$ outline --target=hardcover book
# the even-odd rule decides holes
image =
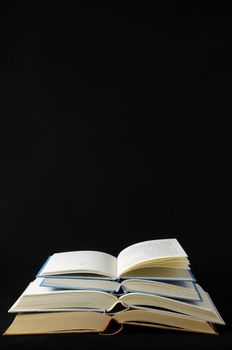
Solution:
[[[194,282],[192,281],[184,281],[180,280],[176,281],[161,281],[145,279],[130,279],[122,280],[121,283],[114,281],[99,279],[88,279],[66,278],[62,278],[50,277],[41,279],[40,286],[55,288],[60,289],[65,289],[96,290],[105,291],[116,294],[122,294],[128,292],[141,292],[153,294],[180,299],[199,300],[200,296]]]
[[[101,334],[108,333],[116,333],[121,330],[124,324],[127,324],[137,326],[183,331],[203,333],[213,334],[217,334],[217,331],[212,323],[201,320],[185,315],[167,312],[160,310],[125,310],[112,315],[104,313],[85,311],[87,312],[60,312],[40,313],[18,314],[3,335],[45,334],[70,333],[97,332]],[[113,321],[115,321],[118,327],[112,332],[111,327]]]
[[[74,251],[70,252],[56,253],[49,257],[44,265],[37,275],[37,277],[59,276],[63,277],[68,276],[83,278],[87,277],[112,279],[141,277],[146,278],[162,278],[182,280],[192,280],[193,278],[189,271],[189,261],[185,252],[179,243],[176,239],[165,239],[161,240],[153,240],[137,243],[130,246],[121,251],[117,257],[104,252],[94,251]]]

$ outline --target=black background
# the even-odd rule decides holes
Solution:
[[[143,4],[116,2],[105,5],[87,1],[71,7],[65,3],[51,7],[26,7],[21,4],[1,9],[1,114],[0,118],[1,170],[0,200],[1,254],[1,334],[14,318],[6,312],[35,275],[49,254],[60,251],[89,249],[105,251],[115,255],[128,245],[148,239],[177,237],[187,252],[192,264],[192,270],[199,283],[208,291],[227,324],[219,329],[220,337],[128,328],[117,336],[80,335],[1,337],[4,347],[90,348],[96,346],[110,348],[114,345],[141,349],[198,347],[219,349],[231,347],[231,293],[228,287],[231,276],[231,233],[229,216],[231,212],[230,184],[231,180],[230,164],[231,112],[231,9],[221,3],[163,1],[153,7]]]

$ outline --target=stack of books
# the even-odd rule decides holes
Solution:
[[[225,324],[210,297],[196,281],[190,269],[190,264],[187,254],[176,239],[163,239],[146,241],[134,244],[121,251],[117,258],[107,253],[96,251],[77,251],[57,253],[49,257],[37,275],[35,280],[31,282],[9,311],[17,314],[12,323],[6,331],[4,335],[25,334],[39,334],[84,332],[115,333],[122,329],[124,324],[212,334],[217,334],[215,324],[223,325]]]

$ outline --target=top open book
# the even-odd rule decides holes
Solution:
[[[73,276],[85,278],[87,277],[116,279],[121,278],[140,277],[151,278],[157,275],[161,276],[175,270],[175,275],[179,273],[182,280],[184,275],[189,266],[189,261],[185,252],[179,243],[176,239],[162,239],[160,240],[153,240],[137,243],[130,246],[121,251],[117,257],[115,257],[107,253],[96,251],[76,251],[57,253],[49,257],[37,276],[40,277],[57,276]]]

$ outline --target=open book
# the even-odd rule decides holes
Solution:
[[[153,278],[157,275],[159,279],[163,276],[170,279],[192,279],[189,269],[189,261],[185,252],[179,243],[176,239],[163,239],[159,240],[153,240],[141,242],[130,246],[121,251],[117,258],[107,253],[96,251],[77,251],[58,253],[51,255],[37,275],[37,277],[59,276],[65,276],[70,275],[83,278],[86,277],[118,279],[119,278],[141,277],[146,278]]]
[[[59,312],[41,313],[19,314],[17,315],[12,323],[3,335],[41,334],[92,332],[106,333],[114,334],[121,330],[124,324],[157,328],[162,328],[172,330],[178,330],[214,334],[218,334],[212,324],[206,321],[179,314],[169,312],[165,312],[161,310],[125,310],[112,315],[96,312]],[[118,326],[114,332],[112,333],[112,321],[115,321]]]
[[[104,291],[116,294],[123,294],[129,292],[141,292],[160,295],[173,298],[182,299],[199,300],[199,296],[198,291],[193,281],[184,281],[180,280],[176,281],[161,281],[145,279],[133,278],[128,279],[118,282],[106,279],[90,279],[64,278],[51,277],[47,278],[41,278],[42,282],[41,282],[40,286],[62,289],[98,290]]]
[[[90,290],[55,290],[51,288],[40,286],[38,279],[32,281],[23,293],[8,312],[35,312],[58,311],[66,311],[87,310],[109,312],[113,310],[115,306],[119,304],[124,308],[143,309],[159,308],[172,311],[178,313],[184,314],[210,322],[224,324],[224,323],[207,293],[198,285],[196,284],[201,301],[192,301],[194,300],[182,301],[164,297],[153,294],[143,293],[128,293],[124,294],[119,297],[115,295],[106,292]]]

